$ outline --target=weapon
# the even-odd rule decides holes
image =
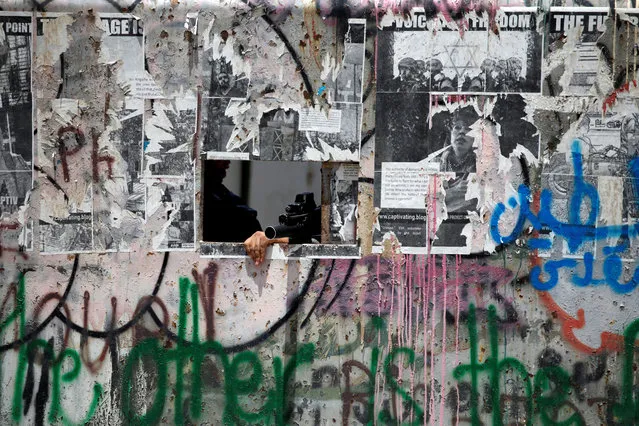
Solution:
[[[310,243],[313,238],[319,241],[321,232],[321,208],[315,204],[313,193],[307,192],[296,195],[294,203],[288,205],[285,209],[286,213],[279,216],[279,225],[270,226],[265,229],[265,236],[269,239],[289,237],[290,243],[294,244],[303,243]]]

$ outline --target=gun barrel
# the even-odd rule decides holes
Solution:
[[[269,239],[281,238],[288,237],[296,237],[300,235],[301,231],[303,231],[303,227],[297,225],[293,226],[281,225],[277,225],[275,226],[270,226],[265,229],[265,236]]]

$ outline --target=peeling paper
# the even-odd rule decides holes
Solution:
[[[547,35],[547,50],[545,54],[544,81],[543,94],[548,95],[593,95],[610,92],[611,87],[610,70],[602,59],[597,43],[600,36],[605,32],[609,8],[566,8],[554,7],[550,10],[549,21],[550,29]],[[570,26],[576,21],[582,25]]]
[[[73,16],[69,14],[57,14],[47,13],[46,15],[40,14],[36,16],[37,25],[42,28],[42,33],[36,37],[36,46],[35,67],[46,66],[50,67],[59,66],[60,55],[68,50],[71,41],[71,37],[68,32],[68,28],[75,20]]]
[[[162,91],[145,69],[144,60],[144,51],[142,23],[140,19],[130,14],[112,14],[102,13],[97,15],[104,30],[100,52],[100,61],[105,64],[118,63],[118,81],[121,87],[131,96],[142,98],[164,98]]]
[[[161,17],[150,11],[144,15],[145,62],[149,73],[157,85],[153,87],[148,87],[149,92],[157,86],[161,89],[163,97],[170,98],[187,98],[196,97],[198,82],[200,78],[199,73],[197,47],[193,33],[185,30],[185,24],[189,24],[195,17],[191,14],[184,13],[181,9],[171,10],[167,9],[162,11]]]
[[[110,178],[101,181],[101,191],[94,192],[93,207],[93,228],[95,249],[101,251],[130,251],[133,244],[144,236],[145,206],[145,184],[142,180],[142,171],[143,121],[144,101],[140,99],[128,98],[112,112],[109,125],[98,141],[99,155],[106,158],[113,158]]]
[[[213,25],[217,22],[213,17],[205,27],[203,35],[204,43],[201,54],[203,67],[202,82],[204,92],[209,96],[234,97],[246,97],[251,73],[251,64],[241,56],[239,43],[236,36],[232,33],[231,28],[220,30]]]
[[[195,246],[194,201],[194,182],[192,177],[186,178],[146,178],[147,192],[146,208],[148,215],[148,222],[152,224],[161,224],[158,233],[152,237],[153,250],[166,251],[194,250]]]
[[[329,239],[324,243],[333,244],[355,244],[356,240],[357,213],[358,195],[358,184],[359,168],[357,164],[344,163],[333,167],[322,169],[323,173],[330,172],[330,194]]]
[[[147,116],[144,130],[145,134],[144,159],[144,172],[146,176],[171,176],[176,177],[192,175],[192,164],[193,140],[196,129],[196,117],[197,99],[176,99],[172,101],[158,100],[153,102],[152,113]]]

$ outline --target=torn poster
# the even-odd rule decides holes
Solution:
[[[92,233],[91,212],[74,212],[65,217],[54,217],[52,222],[40,221],[40,251],[44,254],[56,254],[86,252],[92,251]]]
[[[144,60],[144,42],[142,22],[139,18],[129,14],[111,14],[99,13],[100,24],[104,31],[100,52],[100,60],[104,63],[115,63],[119,64],[118,73],[118,81],[125,90],[128,96],[143,98],[159,98],[163,97],[162,91],[145,69]]]
[[[98,142],[98,160],[108,161],[109,171],[108,179],[103,173],[98,180],[100,189],[93,192],[93,219],[94,249],[100,251],[128,251],[133,241],[143,235],[145,215],[145,184],[142,180],[142,157],[144,100],[135,98],[126,98],[122,105],[112,118],[109,126]]]
[[[298,131],[300,120],[299,113],[292,109],[287,109],[279,108],[264,113],[260,121],[259,142],[259,159],[264,160],[276,160],[280,161],[285,160],[289,161],[301,158],[302,150],[298,143]]]
[[[601,100],[591,98],[578,117],[561,137],[554,153],[549,156],[549,163],[543,170],[542,188],[549,189],[553,194],[553,198],[568,198],[573,192],[572,187],[576,170],[575,155],[579,156],[581,168],[580,173],[584,176],[584,180],[595,188],[599,188],[599,213],[597,217],[597,226],[630,225],[639,222],[639,177],[635,164],[638,153],[639,139],[639,104],[637,100],[637,89],[631,89],[630,93],[625,93],[619,97],[614,105],[608,105],[604,111]],[[603,245],[624,247],[619,252],[625,258],[632,258],[635,243],[631,237],[609,237]],[[592,246],[583,250],[567,253],[576,256],[583,254],[584,250],[594,253]],[[588,215],[582,211],[582,223],[586,223]],[[584,209],[587,203],[582,203]]]
[[[244,100],[233,98],[202,98],[201,123],[201,128],[202,152],[205,153],[208,159],[236,159],[249,160],[249,150],[252,144],[248,143],[241,143],[239,135],[239,127],[235,125],[234,120],[235,115],[249,108],[250,104]]]
[[[151,227],[155,227],[154,223],[159,223],[160,228],[152,241],[153,249],[161,251],[184,250],[193,250],[195,245],[194,202],[195,197],[194,190],[194,181],[192,177],[185,178],[146,178],[147,192],[146,209]]]
[[[105,29],[109,27],[115,28],[115,24],[103,23],[97,15],[90,12],[79,12],[71,14],[53,13],[41,14],[37,16],[36,48],[34,73],[38,99],[53,99],[58,98],[95,100],[95,91],[100,89],[100,93],[108,93],[114,98],[129,85],[122,80],[131,75],[131,70],[141,63],[136,57],[143,53],[134,47],[140,36],[111,35]],[[129,15],[123,15],[122,21],[138,22]],[[132,39],[133,43],[123,43],[125,39]],[[134,31],[132,22],[129,31]],[[141,27],[136,27],[135,31],[139,31]]]
[[[490,20],[486,13],[478,15],[473,12],[467,15],[465,28],[460,28],[456,22],[447,22],[441,14],[429,19],[423,8],[414,8],[406,17],[388,12],[380,22],[381,30],[378,34],[378,59],[377,64],[378,92],[487,92],[500,93],[539,92],[541,87],[541,65],[542,35],[537,29],[537,10],[532,8],[515,8],[501,9],[496,12],[495,21],[499,29],[499,36],[490,31]]]
[[[328,102],[332,104],[335,102],[344,102],[361,103],[363,90],[363,76],[365,56],[366,32],[366,23],[365,19],[348,19],[348,29],[344,38],[344,51],[341,60],[341,67],[329,73],[328,77],[325,83],[325,89],[328,93]]]
[[[600,48],[596,43],[605,31],[609,8],[563,8],[557,7],[550,10],[547,22],[544,59],[544,76],[543,93],[550,96],[563,95],[576,95],[583,96],[591,93],[600,73],[608,75],[610,71],[605,68],[605,63],[600,60]]]
[[[252,152],[252,158],[263,160],[308,161],[359,161],[359,150],[362,115],[362,105],[353,103],[336,103],[333,109],[327,110],[304,108],[299,111],[292,109],[280,108],[263,113],[260,120],[259,141],[259,156]]]
[[[24,205],[28,192],[32,189],[33,170],[32,104],[31,85],[31,18],[30,14],[1,12],[0,17],[0,219],[16,219],[16,214],[20,206]]]
[[[629,161],[636,156],[639,132],[639,105],[635,99],[629,95],[619,98],[614,106],[608,107],[604,114],[601,101],[591,97],[590,102],[581,113],[579,117],[561,137],[555,152],[550,155],[550,164],[544,168],[544,173],[573,174],[572,155],[574,144],[578,142],[583,160],[583,175],[588,176],[625,176],[630,177],[628,167]]]
[[[57,99],[46,102],[48,108],[38,111],[38,142],[40,205],[40,244],[42,252],[53,253],[92,251],[92,232],[93,160],[97,159],[95,142],[97,142],[99,135],[83,126],[80,117],[87,107],[83,101],[71,99]]]
[[[146,25],[144,29],[145,49],[145,61],[149,72],[165,98],[182,97],[180,98],[195,97],[197,92],[198,72],[198,63],[196,51],[197,19],[198,14],[172,9],[170,13],[166,8],[155,25]]]
[[[33,222],[34,221],[30,220],[25,223],[19,228],[19,235],[17,239],[18,243],[18,251],[34,251],[34,244],[33,237],[34,239],[33,229],[34,227]],[[13,240],[11,236],[4,236],[3,234],[3,239],[9,240],[9,241]]]
[[[225,57],[221,57],[217,59],[209,58],[208,68],[210,69],[210,78],[205,80],[206,84],[204,86],[205,93],[212,97],[223,97],[246,98],[248,90],[249,82],[248,78],[244,72],[236,76],[233,72],[232,62]]]
[[[528,117],[526,100],[520,95],[482,96],[431,94],[429,106],[424,101],[428,94],[403,94],[413,107],[397,111],[392,106],[399,100],[396,93],[378,93],[376,156],[375,205],[379,210],[377,230],[374,236],[374,244],[381,245],[386,234],[392,232],[406,252],[456,253],[461,254],[483,249],[484,227],[479,223],[480,212],[491,209],[496,199],[502,199],[508,190],[518,186],[515,176],[522,176],[521,167],[537,163],[539,158],[539,139],[536,128]],[[402,113],[414,119],[421,119],[424,114],[429,118],[424,123],[397,121],[396,116]],[[491,179],[501,179],[505,185],[500,191],[494,191],[485,184]]]
[[[334,165],[327,170],[330,172],[330,203],[329,226],[329,240],[325,243],[334,244],[355,244],[357,235],[357,215],[358,193],[359,164],[355,163],[342,163]]]
[[[541,176],[541,184],[542,188],[552,191],[553,196],[550,212],[556,219],[564,223],[570,223],[571,197],[575,193],[574,180],[574,175],[570,174],[566,174],[548,173]],[[570,250],[566,240],[555,235],[550,228],[545,227],[540,231],[541,238],[550,239],[552,246],[541,251],[540,256],[547,257],[556,254],[561,255],[562,258],[583,258],[585,253],[596,253],[596,240],[588,241],[584,243],[576,250]],[[588,219],[590,208],[586,203],[581,203],[579,214],[582,223],[586,223]],[[593,176],[585,176],[583,180],[594,187],[597,187],[597,177]],[[607,189],[613,189],[609,184]]]
[[[428,145],[430,98],[429,93],[388,93],[378,92],[376,98],[375,179],[375,205],[379,210],[377,227],[374,233],[374,244],[378,246],[382,244],[382,240],[386,234],[393,233],[404,247],[424,248],[427,244],[426,226],[427,222],[425,202],[427,182],[427,176],[416,163],[428,155]]]
[[[188,99],[160,100],[151,101],[147,100],[146,108],[144,134],[144,176],[171,176],[176,177],[188,175],[192,177],[193,171],[192,159],[196,129],[197,98]]]
[[[51,199],[51,195],[45,190],[41,191],[41,211],[39,225],[40,251],[46,254],[55,254],[85,252],[93,251],[92,212],[92,185],[88,185],[81,204],[66,204],[58,199]],[[41,178],[39,182],[44,182],[45,178]],[[51,187],[44,185],[48,190]]]
[[[245,59],[246,51],[242,43],[238,43],[238,39],[234,23],[234,28],[221,28],[220,24],[236,22],[237,17],[226,20],[217,14],[210,16],[205,12],[199,22],[202,44],[199,50],[199,56],[201,67],[201,78],[202,92],[205,97],[240,98],[246,98],[248,93],[250,72],[250,65]],[[242,23],[247,27],[246,23]]]
[[[342,162],[359,161],[359,155],[361,135],[362,113],[362,105],[355,103],[336,103],[330,111],[306,108],[299,113],[299,122],[295,140],[296,149],[293,155],[293,160],[310,161],[337,161]]]

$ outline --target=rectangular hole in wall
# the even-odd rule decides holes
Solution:
[[[266,231],[270,227],[275,228],[275,236],[289,236],[292,244],[344,245],[356,245],[357,178],[359,167],[357,163],[335,163],[274,161],[210,160],[203,160],[202,199],[202,239],[204,243],[242,243],[257,231]],[[235,245],[228,254],[241,254],[242,250]],[[229,244],[221,244],[215,250],[220,255],[220,247],[225,247]],[[294,228],[283,229],[280,225],[288,225]],[[273,229],[269,229],[268,236],[272,236]]]
[[[298,236],[308,231],[318,238],[301,241],[306,243],[321,242],[321,220],[315,220],[321,216],[321,163],[312,162],[241,161],[233,160],[206,160],[204,166],[202,231],[205,242],[243,242],[257,230],[265,231],[269,226],[279,225],[279,216],[285,215],[287,206],[294,203],[298,194],[312,193],[312,197],[306,196],[306,203],[301,203],[299,212],[292,211],[286,219],[291,223],[301,220],[308,224],[304,231],[299,231]]]

